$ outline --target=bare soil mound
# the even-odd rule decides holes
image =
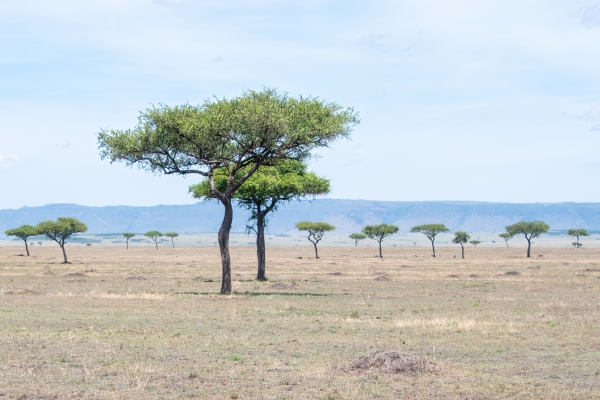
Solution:
[[[381,275],[377,277],[374,279],[377,281],[386,281],[390,280],[390,277],[387,275]]]
[[[146,280],[146,278],[142,276],[136,275],[132,275],[127,277],[126,276],[126,280]]]
[[[292,282],[279,282],[277,283],[270,286],[270,287],[274,289],[293,289],[297,288],[298,285],[296,283]]]
[[[513,275],[514,276],[519,275],[521,274],[517,271],[508,271],[507,273],[506,271],[504,275],[508,275],[509,276]]]
[[[376,370],[388,373],[413,375],[418,374],[435,373],[439,372],[439,367],[432,361],[408,354],[402,353],[395,351],[386,351],[382,352],[377,352],[371,355],[363,357],[348,366],[348,370],[353,371],[366,372],[372,370]]]

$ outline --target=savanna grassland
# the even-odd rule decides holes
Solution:
[[[514,398],[600,398],[600,249],[534,248],[534,258],[526,259],[524,248],[467,248],[465,261],[452,256],[460,254],[458,248],[438,248],[439,258],[432,258],[428,248],[386,247],[383,260],[374,257],[376,247],[322,247],[317,261],[311,247],[268,247],[267,272],[270,282],[255,282],[255,248],[232,247],[234,295],[219,296],[220,264],[218,247],[133,248],[69,246],[68,251],[72,264],[63,264],[58,246],[33,247],[31,257],[18,256],[20,247],[0,248],[0,399],[153,399],[196,398],[213,399]],[[439,368],[438,373],[391,374],[375,369],[357,372],[346,367],[362,356],[384,350],[394,350],[432,360]]]

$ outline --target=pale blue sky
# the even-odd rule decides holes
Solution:
[[[350,142],[339,142],[333,149],[320,151],[321,158],[310,167],[332,180],[332,198],[391,200],[466,200],[526,202],[600,202],[600,188],[596,177],[600,171],[600,3],[592,1],[475,1],[277,1],[111,0],[88,2],[76,0],[2,0],[0,4],[0,173],[0,209],[63,202],[91,205],[143,205],[192,203],[186,189],[196,178],[159,177],[98,159],[95,134],[102,127],[125,129],[135,125],[138,112],[152,104],[198,103],[213,95],[231,98],[246,89],[276,87],[293,95],[313,95],[357,109],[363,119]]]

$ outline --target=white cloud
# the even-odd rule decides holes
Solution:
[[[600,131],[600,106],[593,106],[583,113],[579,114],[575,114],[574,117],[584,121],[588,121],[593,123],[593,126],[589,129],[592,131]]]
[[[0,153],[0,169],[8,169],[13,167],[17,162],[19,158],[18,155],[12,154],[4,155]]]
[[[600,5],[595,5],[593,6],[589,6],[583,7],[579,10],[578,14],[581,20],[581,24],[587,28],[591,28],[600,26]]]

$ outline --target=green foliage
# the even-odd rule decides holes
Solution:
[[[352,234],[348,236],[355,241],[355,245],[357,245],[358,241],[366,239],[368,237],[364,234],[360,233],[352,233]]]
[[[454,235],[455,235],[453,239],[452,240],[453,243],[458,244],[462,244],[467,243],[470,238],[470,236],[467,232],[461,231],[456,231]]]
[[[578,242],[572,242],[573,247],[577,248],[581,248],[582,246],[582,244]]]
[[[296,223],[296,228],[300,231],[309,231],[309,240],[314,243],[318,243],[323,237],[325,232],[332,231],[336,229],[336,227],[328,223],[324,222],[315,222],[304,221]]]
[[[10,229],[5,232],[6,236],[14,236],[26,241],[29,237],[38,235],[39,234],[36,229],[36,228],[30,225],[23,225],[23,226],[16,228]]]
[[[568,231],[568,235],[573,236],[579,237],[580,236],[589,236],[589,234],[586,229],[569,229]]]
[[[163,235],[170,238],[174,238],[179,236],[180,235],[176,232],[168,232]]]
[[[145,233],[144,236],[148,237],[155,241],[157,241],[159,237],[161,237],[164,235],[160,232],[155,230],[154,231],[150,231]]]
[[[513,238],[513,236],[512,234],[508,232],[505,232],[498,235],[502,238],[506,241],[507,241]]]
[[[130,239],[136,236],[135,235],[134,233],[125,232],[127,233],[124,233],[121,235],[127,239]]]
[[[45,235],[49,239],[57,242],[62,246],[73,234],[87,232],[87,225],[83,223],[75,218],[71,218],[59,217],[56,222],[50,220],[39,223],[36,227],[37,234]]]
[[[368,225],[364,227],[362,231],[364,235],[379,242],[380,242],[386,237],[393,234],[397,233],[399,229],[398,226],[383,223],[378,225]]]
[[[331,190],[329,180],[319,177],[315,173],[306,171],[307,165],[295,160],[283,160],[278,162],[273,166],[262,166],[240,186],[233,196],[241,207],[251,211],[250,220],[256,220],[259,214],[266,214],[277,209],[279,203],[326,194]],[[189,192],[196,198],[205,200],[215,198],[209,178],[189,187]],[[221,193],[226,192],[231,168],[222,167],[214,171],[213,178],[216,189]],[[233,181],[239,181],[254,168],[254,165],[248,165],[237,172],[234,176]]]
[[[426,224],[424,225],[414,226],[411,230],[412,233],[420,233],[424,234],[432,241],[434,241],[437,234],[442,233],[448,232],[451,230],[442,224]]]
[[[335,103],[328,103],[316,98],[308,97],[294,98],[273,89],[265,89],[261,92],[247,91],[232,100],[220,99],[206,100],[202,105],[194,106],[188,104],[174,107],[162,106],[150,108],[141,113],[137,127],[131,130],[103,130],[97,135],[101,158],[112,161],[123,161],[130,165],[137,164],[140,168],[154,173],[175,174],[200,174],[210,178],[216,169],[225,168],[230,179],[227,184],[228,192],[213,193],[216,197],[232,195],[255,170],[251,168],[246,174],[238,175],[238,171],[249,166],[274,165],[278,160],[287,159],[303,160],[310,158],[312,149],[328,146],[337,139],[349,136],[353,126],[360,122],[357,114],[350,108],[344,108]]]
[[[475,247],[482,242],[478,241],[479,240],[473,240],[469,242],[471,244],[475,246]]]
[[[506,227],[506,232],[512,236],[522,234],[528,239],[539,237],[543,233],[547,233],[550,228],[545,222],[541,221],[525,222],[523,221]]]

